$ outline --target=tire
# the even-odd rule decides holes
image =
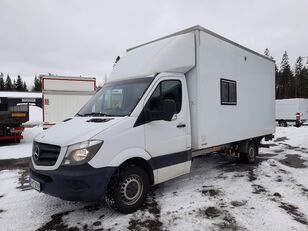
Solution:
[[[282,127],[287,127],[288,125],[286,121],[284,120],[282,120],[281,123]]]
[[[245,163],[252,164],[256,162],[256,158],[258,154],[258,148],[257,144],[253,141],[250,141],[248,147],[247,152],[245,153],[240,153],[240,158],[243,163]]]
[[[302,125],[300,121],[297,120],[295,123],[295,127],[299,127],[298,128],[302,126],[300,125]]]
[[[16,143],[20,143],[20,139],[15,139],[14,143],[15,142]]]
[[[148,175],[145,170],[137,166],[130,165],[126,167],[122,170],[118,176],[113,177],[108,187],[105,199],[108,205],[113,209],[121,213],[126,214],[134,212],[142,206],[145,201],[149,187],[149,179]]]

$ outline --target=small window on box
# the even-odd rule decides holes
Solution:
[[[222,79],[220,80],[221,98],[221,104],[224,105],[236,105],[237,103],[237,90],[236,81],[224,79]]]

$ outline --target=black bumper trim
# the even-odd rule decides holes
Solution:
[[[32,162],[30,162],[30,177],[37,181],[41,183],[41,191],[45,193],[65,200],[76,201],[99,201],[104,196],[108,186],[110,179],[114,173],[117,167],[94,168],[87,164],[76,166],[60,166],[58,169],[50,171],[42,170],[38,170],[34,169]]]

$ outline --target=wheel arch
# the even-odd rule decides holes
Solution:
[[[111,161],[109,165],[112,166],[116,166],[117,168],[116,175],[120,170],[129,165],[135,165],[140,167],[145,170],[149,177],[150,183],[152,185],[154,184],[155,180],[153,169],[149,163],[148,161],[152,158],[149,153],[141,149],[137,148],[131,148],[133,149],[128,149],[120,153],[114,157]]]
[[[130,166],[132,165],[137,166],[145,170],[149,177],[150,186],[154,184],[154,175],[153,170],[151,166],[145,159],[138,157],[134,157],[127,160],[120,165],[118,169],[120,171],[126,167],[126,166]]]

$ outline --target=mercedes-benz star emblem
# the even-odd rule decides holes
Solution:
[[[39,159],[40,151],[39,146],[36,146],[33,154],[34,159],[37,160]]]

